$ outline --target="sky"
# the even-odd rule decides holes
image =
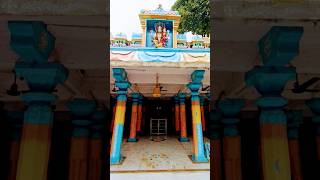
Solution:
[[[110,30],[113,35],[117,33],[122,32],[126,34],[128,39],[131,40],[131,37],[132,33],[141,33],[142,31],[140,24],[139,18],[138,14],[139,14],[141,9],[152,10],[156,9],[157,8],[159,4],[161,4],[164,10],[170,10],[172,6],[175,2],[177,0],[111,0],[110,3]],[[187,40],[191,38],[188,32],[187,36]]]

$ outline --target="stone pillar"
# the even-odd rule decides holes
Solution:
[[[127,80],[127,75],[124,69],[120,68],[113,68],[113,77],[117,80],[115,81],[117,88],[118,86],[117,97],[117,104],[113,134],[112,135],[110,154],[110,163],[111,165],[120,163],[122,159],[121,156],[121,147],[123,136],[123,132],[125,117],[126,108],[127,94],[127,90],[131,85]]]
[[[101,174],[102,168],[102,151],[103,147],[102,143],[102,131],[104,128],[104,122],[106,122],[106,112],[104,111],[95,111],[92,118],[93,122],[91,129],[92,131],[90,140],[89,161],[89,165],[88,180],[98,180],[101,178],[102,172]]]
[[[204,109],[205,102],[205,98],[202,96],[200,96],[200,100],[201,114],[201,118],[202,130],[205,131],[206,131],[205,115],[205,107]]]
[[[174,97],[175,105],[175,130],[177,134],[179,133],[180,129],[180,100],[178,96],[176,96]]]
[[[139,140],[136,137],[137,121],[138,115],[138,111],[139,95],[140,97],[139,93],[133,93],[131,94],[132,96],[132,109],[131,118],[130,131],[130,135],[128,141],[129,142],[136,142]]]
[[[205,71],[203,70],[197,70],[193,72],[191,76],[192,82],[190,82],[187,86],[190,90],[191,91],[192,115],[193,137],[193,151],[192,160],[195,162],[208,162],[208,160],[205,156],[204,149],[204,145],[202,129],[201,118],[201,110],[200,105],[199,88],[201,88],[201,83]]]
[[[141,21],[142,25],[142,44],[141,42],[142,47],[146,47],[146,32],[147,34],[146,27],[146,23],[144,22],[142,23]]]
[[[316,135],[317,153],[317,158],[320,163],[320,98],[313,98],[307,101],[306,102],[307,106],[310,108],[314,115],[314,118],[313,116],[312,120],[315,125],[316,129]]]
[[[186,117],[186,111],[185,102],[186,94],[181,92],[178,94],[180,106],[180,136],[179,141],[182,142],[188,142],[189,140],[189,138],[187,136]]]
[[[222,114],[223,115],[222,122],[224,126],[223,135],[224,133],[223,144],[224,171],[225,179],[228,180],[242,180],[241,159],[241,138],[237,126],[239,120],[237,117],[241,110],[245,105],[244,101],[239,99],[226,99],[218,102],[218,107]]]
[[[19,155],[20,143],[22,131],[22,124],[23,116],[23,112],[17,111],[11,111],[6,113],[6,117],[10,122],[13,132],[11,141],[10,142],[10,155],[9,160],[10,160],[8,176],[8,180],[16,180],[17,166]]]
[[[75,99],[67,103],[67,107],[70,109],[72,116],[72,123],[74,127],[72,132],[71,143],[69,159],[69,180],[87,180],[88,172],[87,173],[88,167],[89,137],[89,125],[91,125],[91,116],[95,109],[96,105],[94,101],[85,99],[79,99]]]
[[[116,104],[114,104],[113,109],[112,117],[111,122],[110,131],[112,134],[112,131],[114,127],[115,116],[116,110]]]
[[[212,171],[212,175],[209,177],[213,180],[222,180],[222,167],[221,148],[221,138],[220,140],[221,132],[221,113],[216,109],[212,109],[212,111],[210,112],[209,131],[208,130],[210,140],[211,152],[211,156],[210,161],[211,169],[214,169],[214,171]]]
[[[258,99],[256,103],[261,110],[260,117],[261,149],[263,176],[264,180],[291,180],[289,153],[287,134],[287,122],[286,115],[283,110],[283,107],[287,104],[287,100],[282,97],[281,94],[288,80],[296,80],[296,69],[288,64],[299,54],[299,42],[303,33],[303,27],[294,27],[274,26],[258,41],[259,54],[260,54],[263,66],[257,66],[247,73],[245,79],[247,85],[254,86],[262,96]]]
[[[291,178],[289,152],[287,134],[287,125],[286,116],[282,108],[287,104],[287,100],[281,97],[281,93],[287,81],[295,78],[295,69],[287,67],[256,67],[246,74],[246,81],[248,85],[253,85],[262,96],[256,102],[261,110],[260,117],[261,148],[263,174],[264,180],[290,180]]]
[[[289,111],[287,112],[288,130],[288,137],[289,149],[290,163],[292,180],[302,180],[303,178],[301,170],[300,150],[299,135],[299,128],[303,121],[303,116],[302,111]]]
[[[15,71],[18,76],[23,77],[28,85],[30,91],[22,95],[22,100],[28,105],[28,109],[25,112],[24,117],[23,130],[21,139],[19,156],[16,180],[24,180],[28,179],[37,180],[43,180],[47,179],[47,172],[51,141],[51,131],[53,119],[53,113],[51,107],[52,103],[58,99],[56,95],[52,94],[57,84],[63,83],[66,79],[68,75],[67,69],[62,65],[48,62],[49,56],[54,49],[55,43],[55,39],[51,33],[47,29],[45,23],[38,21],[9,21],[8,26],[11,37],[10,45],[12,50],[20,57],[21,61],[17,62],[15,66]]]
[[[179,26],[179,21],[175,21],[177,22],[174,22],[173,27],[173,48],[177,48],[177,33],[178,35],[177,30]]]
[[[143,110],[142,106],[143,98],[140,94],[139,97],[138,103],[137,116],[137,132],[141,133],[139,132],[141,132],[142,122],[142,116]]]
[[[205,94],[207,98],[209,101],[208,105],[208,109],[211,110],[211,102],[210,104],[211,100],[211,93],[210,92]]]

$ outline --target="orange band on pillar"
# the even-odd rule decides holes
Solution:
[[[138,107],[137,105],[132,105],[132,112],[131,117],[130,132],[130,138],[136,138],[136,129],[137,125]]]
[[[181,123],[180,121],[181,125],[181,136],[182,138],[186,138],[187,137],[186,122],[186,115],[185,108],[185,104],[180,104],[180,117]]]
[[[290,163],[292,178],[292,179],[297,180],[302,180],[302,175],[300,161],[300,152],[299,143],[298,139],[289,139],[288,144],[289,142],[289,147]]]
[[[180,117],[180,109],[179,104],[176,104],[175,107],[175,115],[176,129],[177,132],[180,131],[180,120],[181,122]]]

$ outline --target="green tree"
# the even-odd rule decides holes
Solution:
[[[173,6],[172,5],[172,10],[178,11],[180,13],[181,17],[180,24],[178,30],[179,33],[189,32],[190,31],[197,34],[202,35],[209,35],[210,33],[210,5],[209,0],[177,0]]]

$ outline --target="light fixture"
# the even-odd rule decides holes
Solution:
[[[158,72],[156,75],[156,85],[153,90],[153,97],[161,97],[161,88],[159,82],[158,84],[159,77],[158,76]]]

